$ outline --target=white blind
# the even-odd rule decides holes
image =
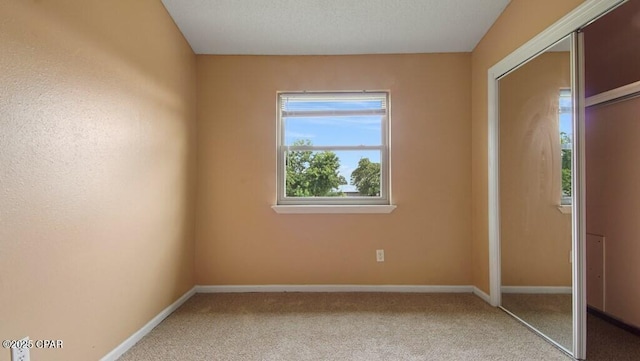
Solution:
[[[388,106],[388,94],[379,92],[371,93],[366,92],[350,93],[308,93],[284,93],[280,94],[280,109],[283,117],[307,117],[350,116],[373,115],[386,115]]]

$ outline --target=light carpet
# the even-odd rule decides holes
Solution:
[[[242,294],[196,294],[120,358],[121,361],[148,360],[358,360],[366,361],[387,360],[556,360],[566,361],[570,358],[503,312],[490,306],[472,294],[327,293],[246,293]]]

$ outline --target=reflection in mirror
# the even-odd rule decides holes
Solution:
[[[537,56],[499,80],[500,231],[502,307],[571,353],[572,347],[572,270],[571,259],[572,237],[571,196],[571,150],[572,142],[571,37],[567,38]]]

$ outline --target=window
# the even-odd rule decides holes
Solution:
[[[559,123],[561,158],[561,205],[571,205],[572,201],[572,146],[573,126],[572,122],[573,116],[571,89],[561,89],[559,97]]]
[[[390,205],[389,178],[389,94],[385,92],[341,92],[331,93],[301,92],[301,93],[278,93],[278,174],[277,187],[278,205]]]

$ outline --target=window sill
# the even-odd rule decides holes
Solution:
[[[275,205],[271,207],[277,214],[387,214],[393,212],[397,206],[394,205]]]
[[[572,205],[558,205],[557,207],[559,211],[563,214],[571,214],[572,212]]]

